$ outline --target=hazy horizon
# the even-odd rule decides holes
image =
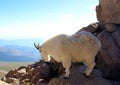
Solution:
[[[97,21],[96,16],[95,8],[98,3],[98,0],[59,0],[61,1],[55,0],[1,0],[0,3],[0,39],[10,40],[23,39],[40,39],[44,40],[55,35],[64,33],[65,34],[72,34],[74,33],[82,27],[85,26],[89,25],[89,24]]]

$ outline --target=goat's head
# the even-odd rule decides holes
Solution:
[[[47,52],[43,47],[42,49],[42,45],[41,47],[39,43],[37,44],[34,43],[35,48],[38,49],[41,54],[43,62],[44,61],[50,61],[50,57]]]

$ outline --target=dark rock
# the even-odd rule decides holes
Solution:
[[[37,83],[40,78],[42,83],[42,78],[44,81],[44,76],[39,72],[35,74],[31,79],[31,84],[36,84]]]
[[[117,30],[117,26],[114,24],[108,23],[110,24],[105,24],[105,30],[109,32],[113,32],[113,31]]]
[[[38,84],[34,84],[37,85],[48,85],[48,83],[36,83]]]
[[[97,57],[97,65],[96,65],[102,72],[104,77],[114,80],[119,80],[120,78],[120,53],[119,55],[120,51],[120,30],[118,27],[118,29],[111,33],[106,31],[101,32],[98,37],[100,40],[102,44],[102,48],[99,53]]]
[[[114,85],[108,80],[103,78],[100,71],[98,70],[93,70],[93,71],[90,76],[91,77],[86,78],[84,74],[83,73],[84,69],[85,71],[85,67],[81,66],[80,65],[78,69],[78,65],[77,68],[72,69],[71,74],[69,79],[57,78],[52,79],[49,83],[49,85]]]
[[[87,27],[83,27],[83,28],[76,32],[76,34],[80,32],[81,31],[86,31],[90,32],[96,36],[103,30],[104,30],[104,24],[97,22],[95,23],[89,24]]]
[[[14,70],[10,70],[5,76],[7,78],[12,77],[10,78],[14,78],[16,73],[17,73],[17,70],[15,68]]]
[[[49,83],[48,85],[69,85],[70,83],[69,84],[69,79],[65,79],[57,78],[53,78]],[[75,84],[74,83],[74,85],[75,85]]]

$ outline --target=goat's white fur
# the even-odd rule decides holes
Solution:
[[[58,62],[62,62],[64,69],[65,67],[65,73],[66,71],[65,77],[69,77],[70,71],[70,67],[72,62],[82,62],[86,64],[87,66],[87,67],[84,73],[87,75],[85,76],[89,76],[93,69],[95,65],[95,57],[99,50],[100,50],[101,46],[101,44],[99,40],[94,35],[89,32],[83,31],[82,31],[70,36],[62,34],[63,35],[59,35],[52,38],[48,40],[41,45],[39,49],[41,53],[42,57],[44,61],[48,61],[49,59],[48,55],[49,55]]]

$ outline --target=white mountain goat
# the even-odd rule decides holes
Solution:
[[[101,46],[101,44],[99,40],[94,35],[89,32],[84,31],[80,31],[82,32],[79,32],[75,34],[70,36],[62,34],[63,35],[59,35],[52,38],[48,40],[41,45],[36,45],[34,42],[35,47],[39,50],[42,56],[42,59],[45,61],[49,61],[51,57],[58,62],[61,62],[62,63],[64,68],[65,68],[65,73],[66,71],[65,77],[69,77],[70,71],[70,67],[72,62],[82,62],[86,64],[87,66],[86,70],[84,72],[86,76],[90,76],[90,74],[92,71],[95,65],[95,57],[99,50],[100,50]]]

